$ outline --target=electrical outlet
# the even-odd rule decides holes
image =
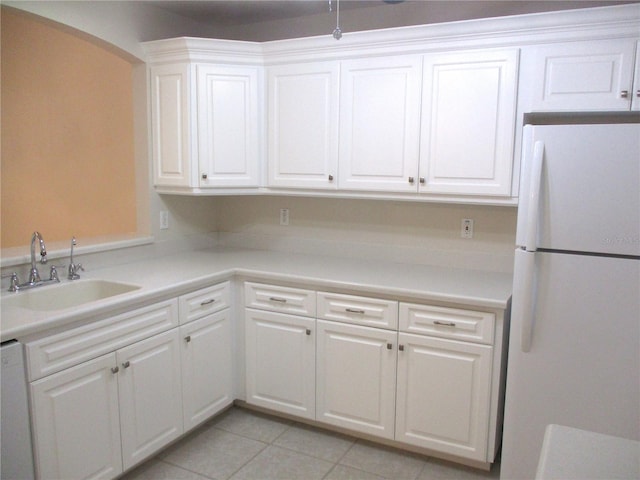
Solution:
[[[169,215],[168,211],[160,211],[160,224],[159,228],[162,230],[167,229],[169,229]]]
[[[282,208],[284,209],[280,209],[280,225],[285,226],[289,225],[289,209],[287,208]]]
[[[474,238],[473,237],[473,233],[474,221],[471,219],[462,219],[461,226],[461,238],[470,239]]]

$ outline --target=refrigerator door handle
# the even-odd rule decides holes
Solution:
[[[520,341],[521,351],[525,353],[529,352],[531,348],[534,324],[535,275],[535,265],[536,253],[518,249],[515,254],[514,275],[520,281],[514,282],[514,287],[513,296],[514,300],[512,316],[516,319],[520,319],[521,331]]]
[[[535,251],[537,247],[537,243],[539,216],[541,180],[544,156],[544,143],[541,141],[536,141],[534,145],[531,167],[529,188],[528,197],[528,207],[526,221],[526,226],[525,249],[531,252]]]

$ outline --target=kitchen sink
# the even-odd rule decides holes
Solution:
[[[49,286],[38,287],[34,289],[2,296],[2,306],[15,307],[39,311],[60,310],[108,298],[140,289],[141,287],[136,285],[94,279],[76,281]]]

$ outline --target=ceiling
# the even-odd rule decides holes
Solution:
[[[201,22],[226,26],[241,25],[296,18],[329,13],[329,0],[147,0],[146,3]],[[488,17],[610,5],[625,3],[634,3],[634,1],[600,0],[535,0],[531,1],[519,0],[360,0],[340,0],[340,12],[366,8],[375,8],[386,14],[410,4],[422,4],[427,11],[433,10],[433,22],[463,20],[474,18]],[[335,15],[338,0],[331,0],[332,8]]]

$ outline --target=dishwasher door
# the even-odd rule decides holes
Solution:
[[[24,366],[23,345],[15,341],[11,341],[0,344],[1,362],[1,388],[0,392],[1,408],[0,434],[1,440],[0,479],[5,480],[17,479],[24,480],[34,479],[34,468],[27,391],[26,374]]]

